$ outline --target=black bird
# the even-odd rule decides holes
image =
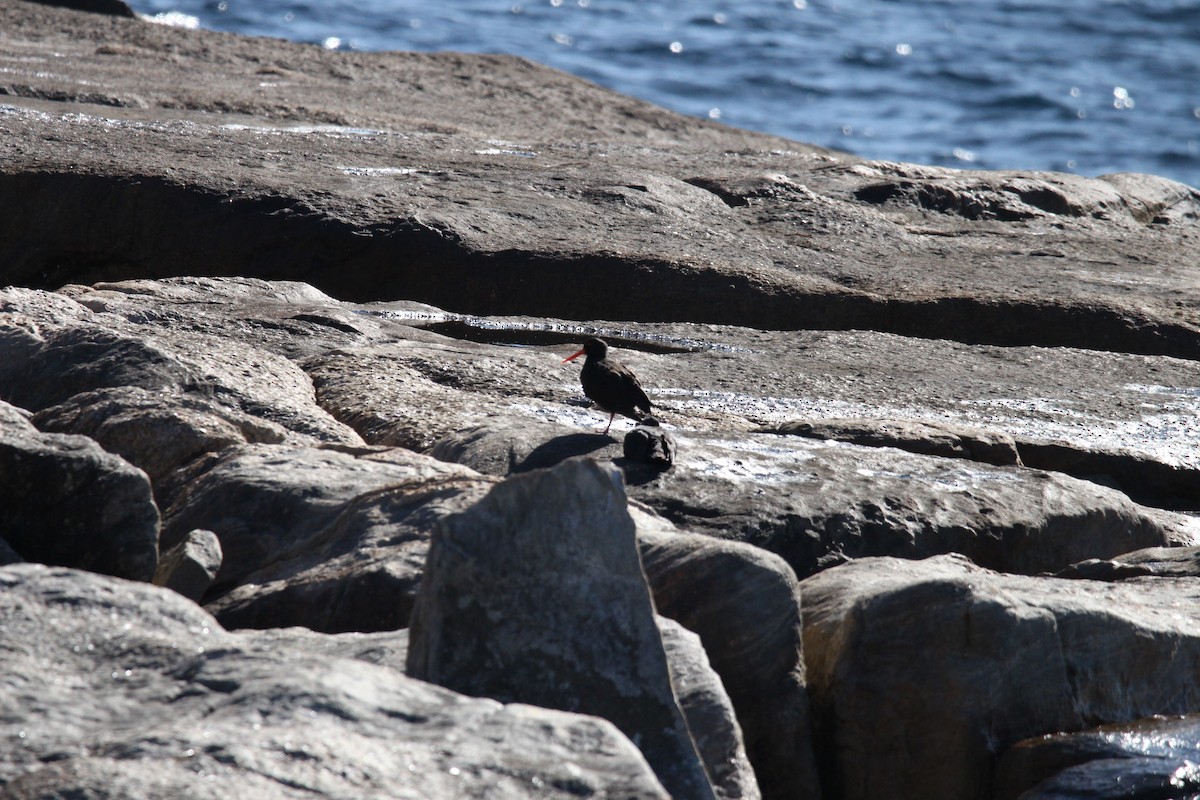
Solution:
[[[594,337],[586,340],[580,350],[564,359],[562,363],[569,362],[586,353],[586,359],[580,374],[580,378],[585,395],[597,404],[601,409],[610,413],[610,419],[603,433],[607,434],[617,413],[640,421],[651,412],[651,404],[634,373],[614,359],[607,358],[608,345],[603,340]]]

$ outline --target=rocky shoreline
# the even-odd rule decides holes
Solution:
[[[1185,797],[1200,791],[1200,624],[1200,191],[1152,176],[985,173],[876,162],[673,114],[517,58],[452,54],[350,53],[0,0],[0,406],[0,628],[4,629],[0,797],[379,797],[1060,798]],[[625,456],[623,420],[606,436],[565,358],[595,334],[638,374],[678,452],[666,471]]]

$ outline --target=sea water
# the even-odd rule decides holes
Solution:
[[[132,0],[137,12],[213,29],[286,38],[328,48],[366,50],[448,50],[518,54],[680,112],[876,158],[968,168],[1069,171],[1089,176],[1122,171],[1149,172],[1200,187],[1200,3],[1195,0],[447,0],[323,0]]]

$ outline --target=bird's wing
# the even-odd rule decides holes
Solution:
[[[652,407],[651,402],[635,376],[633,378],[633,386],[635,390],[634,395],[634,407],[643,411],[647,414],[651,413]]]

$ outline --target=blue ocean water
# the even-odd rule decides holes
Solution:
[[[1122,171],[1150,172],[1200,187],[1200,5],[1194,0],[644,0],[224,0],[132,0],[136,11],[150,15],[166,14],[213,29],[286,38],[327,47],[366,50],[449,50],[519,54],[684,113],[876,158],[986,169],[1050,169],[1093,175]]]

